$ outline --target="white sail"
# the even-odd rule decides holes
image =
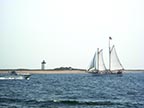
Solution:
[[[99,53],[99,71],[106,71],[106,68],[103,57],[103,50],[100,50]]]
[[[88,71],[92,70],[96,70],[96,53],[95,53],[92,60],[88,69]]]
[[[110,69],[111,71],[122,70],[124,69],[117,55],[114,44],[110,52],[110,56],[111,60]]]
[[[103,58],[103,50],[100,50],[100,52],[98,47],[97,52],[98,53],[95,53],[89,67],[88,71],[96,73],[101,73],[106,72],[106,68]]]

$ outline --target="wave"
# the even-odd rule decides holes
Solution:
[[[115,105],[118,106],[116,105],[125,106],[133,106],[142,105],[143,107],[144,103],[142,102],[135,102],[133,103],[129,102],[113,101],[100,100],[92,101],[76,100],[63,99],[53,100],[32,100],[18,99],[2,98],[0,98],[0,103],[20,103],[28,105],[34,105],[34,106],[36,105],[40,107],[42,106],[55,105],[73,105],[71,106],[76,105],[84,105],[88,106],[86,105],[90,106],[88,105],[101,106],[111,106]]]
[[[20,99],[8,98],[7,98],[3,97],[5,98],[0,98],[0,103],[9,103],[18,102],[22,102],[24,100]]]
[[[65,104],[78,105],[114,105],[119,103],[115,103],[110,101],[88,101],[74,100],[53,100],[53,102],[58,103]]]
[[[19,102],[32,103],[30,104],[34,103],[32,104],[45,103],[49,103],[60,104],[64,104],[79,105],[112,105],[116,104],[116,103],[109,101],[88,101],[74,100],[68,100],[70,99],[64,100],[63,99],[57,100],[30,100],[20,99],[16,99],[12,98],[14,99],[10,98],[0,98],[0,102],[6,102],[10,103],[15,102]]]

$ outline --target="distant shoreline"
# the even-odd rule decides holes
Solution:
[[[18,73],[22,74],[20,73],[25,74],[74,74],[87,73],[85,69],[78,69],[66,70],[62,70],[48,69],[44,70],[38,69],[0,69],[0,74],[4,73],[8,73],[14,70]],[[131,73],[140,72],[144,72],[144,70],[142,69],[134,69],[136,70],[132,69],[128,69],[123,71],[125,72],[123,73]]]
[[[86,70],[58,70],[50,69],[46,70],[34,69],[27,69],[23,70],[9,69],[2,69],[4,70],[0,70],[0,74],[3,73],[7,73],[12,71],[13,70],[17,71],[15,72],[22,74],[20,73],[25,74],[75,74],[86,73]]]

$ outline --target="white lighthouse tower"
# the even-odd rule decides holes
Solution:
[[[44,70],[45,70],[45,65],[46,63],[44,59],[41,63],[41,69]]]

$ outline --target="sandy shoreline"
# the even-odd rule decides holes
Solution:
[[[15,71],[19,74],[81,74],[88,73],[84,70],[17,70]],[[123,72],[124,73],[131,73],[140,72],[144,72],[144,70],[138,70],[140,71],[132,70],[128,70]],[[7,73],[11,72],[13,70],[0,70],[0,74]]]
[[[16,73],[23,74],[74,74],[87,73],[83,70],[19,70],[15,72],[18,72]],[[7,73],[12,71],[4,70],[0,70],[0,73]]]

